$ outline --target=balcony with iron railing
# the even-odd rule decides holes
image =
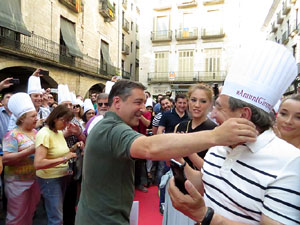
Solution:
[[[100,73],[104,75],[116,75],[118,70],[118,68],[104,62],[100,64]]]
[[[172,31],[170,30],[165,30],[163,31],[157,31],[151,32],[151,39],[153,43],[156,42],[160,42],[171,41],[172,39]]]
[[[283,15],[288,15],[289,11],[290,13],[291,7],[291,0],[285,0],[285,2],[284,2],[282,11]]]
[[[129,55],[129,45],[128,45],[124,43],[122,43],[122,54]]]
[[[139,49],[140,48],[140,44],[139,40],[136,40],[136,48]]]
[[[277,24],[282,24],[282,23],[284,19],[284,18],[281,11],[277,13]]]
[[[226,71],[207,72],[205,71],[179,71],[175,72],[152,72],[148,73],[148,83],[189,83],[208,82],[222,82],[225,80],[227,73]]]
[[[198,28],[182,28],[184,29],[179,29],[175,31],[175,37],[177,41],[190,40],[197,40],[198,38]]]
[[[9,54],[14,55],[18,57],[30,59],[42,62],[52,64],[50,65],[65,67],[77,71],[89,73],[95,75],[109,75],[108,79],[116,74],[112,69],[105,74],[101,73],[100,64],[99,60],[83,54],[83,58],[71,56],[66,46],[57,43],[40,36],[33,34],[29,37],[21,34],[18,34],[13,38],[5,36],[4,34],[0,32],[0,51],[5,52],[9,51]],[[107,66],[113,68],[113,65]]]
[[[99,0],[99,10],[100,14],[104,17],[104,21],[106,22],[110,22],[115,20],[115,6],[110,3],[110,0]]]
[[[122,78],[125,79],[130,79],[131,75],[131,74],[123,69],[122,70]]]
[[[129,23],[127,19],[123,18],[122,23],[122,27],[124,31],[128,32],[129,30]]]
[[[203,28],[201,32],[201,38],[204,39],[211,39],[224,38],[225,36],[225,32],[224,32],[222,27],[217,27],[219,28],[215,27],[217,28]]]

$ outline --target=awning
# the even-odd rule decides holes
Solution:
[[[3,27],[28,36],[31,36],[31,34],[27,29],[24,23],[22,18],[20,0],[1,0],[0,3],[0,27]]]
[[[101,42],[101,50],[103,58],[104,61],[109,64],[111,60],[110,61],[109,50],[108,44],[107,44],[102,41]]]
[[[64,41],[69,51],[69,54],[73,56],[79,57],[83,58],[83,54],[80,50],[77,44],[76,40],[75,29],[74,24],[70,22],[63,18],[61,18],[61,31],[63,38]]]

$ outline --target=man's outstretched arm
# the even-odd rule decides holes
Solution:
[[[167,160],[171,158],[178,158],[190,155],[197,152],[202,151],[214,146],[227,146],[249,142],[254,142],[258,133],[255,128],[255,125],[251,122],[245,119],[239,118],[234,118],[226,121],[220,126],[215,128],[214,130],[203,131],[185,134],[172,134],[156,135],[148,137],[143,136],[136,139],[132,144],[130,149],[130,153],[133,158],[138,158],[156,160]]]

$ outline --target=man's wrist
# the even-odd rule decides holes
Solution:
[[[196,225],[210,225],[210,224],[212,220],[214,215],[214,211],[211,207],[207,207],[207,208],[206,212],[204,216],[201,220],[202,221],[195,224]]]

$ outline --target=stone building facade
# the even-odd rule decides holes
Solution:
[[[35,69],[40,67],[49,70],[49,77],[42,77],[42,83],[44,88],[56,88],[58,83],[68,84],[71,91],[83,96],[88,96],[89,91],[95,90],[99,92],[102,91],[106,81],[111,79],[115,75],[121,75],[121,62],[122,54],[121,50],[122,40],[122,14],[120,14],[122,5],[122,0],[30,0],[26,1],[14,0],[0,2],[0,79],[11,76],[20,79],[21,83],[18,90],[25,90],[28,77]]]

